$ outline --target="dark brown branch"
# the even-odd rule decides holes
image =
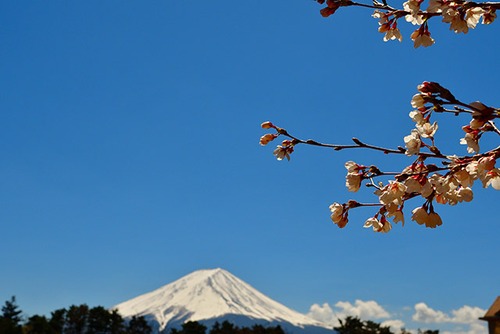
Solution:
[[[277,128],[278,133],[292,139],[293,145],[300,144],[304,144],[335,149],[333,150],[339,151],[345,149],[350,149],[363,148],[370,149],[383,152],[385,154],[400,154],[404,155],[406,151],[403,147],[399,147],[396,149],[391,149],[364,143],[357,138],[351,138],[356,145],[345,145],[333,144],[321,143],[317,141],[311,139],[305,140],[300,139],[294,136],[289,134],[286,130],[281,128]],[[446,155],[437,152],[427,153],[422,152],[416,155],[420,157],[425,158],[437,158],[449,160]]]

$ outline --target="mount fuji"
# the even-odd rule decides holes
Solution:
[[[210,328],[216,321],[221,322],[226,320],[238,326],[250,326],[257,324],[268,326],[275,326],[280,325],[286,333],[301,334],[331,334],[335,332],[329,326],[290,309],[266,296],[225,270],[219,268],[215,269],[196,271],[158,289],[119,304],[113,307],[125,318],[129,318],[133,316],[144,316],[153,327],[156,333],[162,332],[168,333],[170,328],[180,328],[183,323],[189,321],[197,321]]]

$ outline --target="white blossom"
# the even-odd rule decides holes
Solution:
[[[466,10],[466,12],[465,19],[469,28],[475,28],[479,21],[481,17],[485,12],[486,11],[479,7],[473,7]]]
[[[349,191],[353,192],[357,192],[360,188],[362,177],[361,179],[361,175],[358,174],[348,173],[346,177],[346,186],[348,190]]]
[[[418,154],[420,151],[421,144],[422,144],[419,133],[417,130],[413,129],[410,134],[410,135],[404,137],[404,139],[405,145],[407,149],[405,153],[406,155],[410,156]]]
[[[417,223],[421,225],[425,223],[428,219],[428,214],[425,208],[423,207],[417,207],[419,208],[415,208],[412,212],[412,216],[411,219]]]
[[[483,185],[485,188],[489,186],[490,186],[496,190],[500,190],[500,171],[498,168],[494,168],[486,173],[485,177],[483,181]]]
[[[380,202],[385,205],[388,205],[392,203],[399,205],[403,204],[403,197],[407,189],[407,188],[403,183],[395,181],[389,181],[390,183],[386,186],[378,191],[379,197]]]
[[[424,21],[424,20],[423,16],[419,14],[420,10],[420,2],[417,0],[410,0],[402,4],[405,11],[409,12],[410,13],[405,16],[406,21],[411,23],[414,25],[421,25]]]
[[[344,206],[341,204],[335,202],[329,206],[329,208],[331,212],[331,220],[335,223],[337,223],[341,221],[344,213]]]
[[[414,110],[409,113],[410,118],[416,123],[419,124],[424,124],[426,121],[423,115],[420,111],[416,110]]]
[[[427,122],[423,124],[417,124],[416,127],[420,135],[425,138],[433,138],[438,128],[438,126],[437,122],[434,122],[432,125],[428,122]]]

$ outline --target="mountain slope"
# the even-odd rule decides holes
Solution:
[[[174,327],[179,327],[184,321],[197,321],[202,322],[210,326],[216,321],[228,320],[239,326],[246,326],[256,323],[272,325],[279,324],[295,333],[319,333],[326,330],[327,326],[290,309],[266,296],[244,282],[223,269],[196,271],[158,289],[114,306],[125,319],[134,315],[144,316],[153,323],[157,330],[162,330]]]

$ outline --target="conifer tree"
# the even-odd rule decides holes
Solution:
[[[56,332],[51,326],[48,320],[45,316],[35,315],[30,317],[23,327],[23,334],[57,334],[62,332]]]
[[[129,322],[126,331],[127,334],[151,334],[152,330],[151,326],[147,323],[146,319],[142,316],[136,317],[138,316],[133,316]]]
[[[21,316],[22,312],[17,305],[15,296],[12,296],[10,300],[6,301],[5,304],[2,308],[2,314],[0,317],[0,333],[5,334],[21,334],[22,332],[21,322],[22,320]]]

